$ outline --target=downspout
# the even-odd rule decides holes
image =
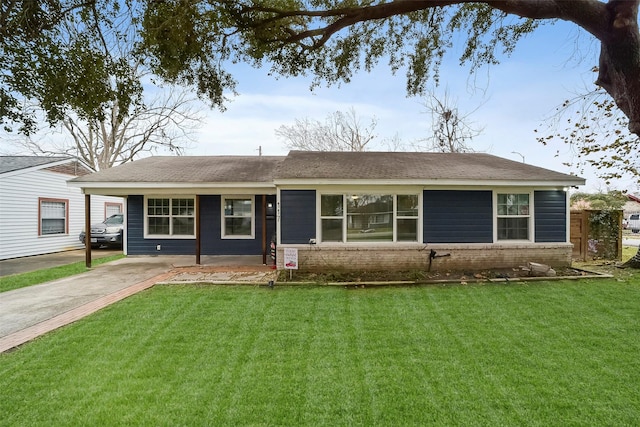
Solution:
[[[196,195],[195,199],[196,221],[196,231],[195,229],[196,237],[196,265],[201,265],[201,225],[200,202],[200,195]]]

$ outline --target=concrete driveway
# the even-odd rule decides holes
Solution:
[[[275,276],[276,272],[261,264],[261,257],[202,257],[203,266],[195,266],[195,256],[132,256],[97,266],[85,273],[41,284],[0,293],[0,353],[16,347],[38,336],[82,318],[102,308],[159,283],[174,283],[171,278],[180,277],[180,282],[184,283],[184,276],[188,274],[189,282],[207,282],[211,270],[232,272],[227,277],[226,283],[234,283],[233,273],[242,268],[253,273],[245,282],[265,284]]]
[[[10,259],[0,261],[0,276],[5,276],[14,274],[18,274],[49,268],[85,261],[85,253],[84,249],[79,249],[48,254]],[[122,254],[122,250],[110,249],[92,249],[92,260],[119,254]]]

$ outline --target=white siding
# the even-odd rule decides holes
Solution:
[[[66,183],[72,176],[48,171],[31,169],[23,172],[0,175],[0,259],[5,259],[84,248],[77,238],[84,227],[84,196],[78,188],[68,187]],[[38,236],[38,204],[39,198],[63,199],[68,200],[69,221],[67,234]],[[101,222],[105,217],[105,202],[124,203],[121,198],[101,196],[91,196],[91,222]]]

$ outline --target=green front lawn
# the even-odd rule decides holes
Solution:
[[[539,282],[527,284],[346,289],[341,287],[269,288],[241,286],[157,286],[0,357],[0,425],[167,425],[292,425],[388,425],[393,426],[468,425],[638,425],[640,413],[640,281],[630,278],[586,281]]]

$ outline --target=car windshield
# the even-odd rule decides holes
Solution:
[[[105,220],[104,223],[104,224],[109,225],[119,225],[123,223],[123,219],[122,215],[113,215]]]

